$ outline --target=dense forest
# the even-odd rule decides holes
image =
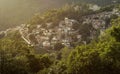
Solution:
[[[41,13],[34,16],[25,24],[24,28],[28,30],[27,34],[31,34],[32,32],[37,30],[37,26],[42,26],[43,29],[48,29],[45,23],[52,22],[52,27],[50,27],[50,29],[57,28],[58,30],[59,22],[61,21],[63,22],[66,17],[72,19],[74,19],[76,23],[72,26],[75,30],[79,30],[77,34],[80,33],[83,37],[80,39],[87,42],[85,43],[80,42],[76,42],[77,40],[73,41],[74,45],[72,47],[62,46],[62,48],[60,43],[55,44],[54,49],[48,48],[45,49],[37,48],[36,45],[28,44],[23,38],[19,29],[21,28],[21,27],[9,29],[8,30],[4,32],[0,32],[0,74],[120,74],[120,12],[120,4],[114,4],[102,7],[100,9],[96,10],[89,9],[89,5],[90,7],[91,5],[84,3],[78,3],[74,4],[68,4],[58,9],[52,9],[41,14]],[[35,33],[35,34],[30,36],[31,41],[29,42],[36,42],[35,38],[36,32]],[[89,39],[91,35],[89,35],[92,31],[93,37],[94,35],[93,39]],[[100,22],[104,22],[106,23],[98,24],[100,19]],[[97,19],[97,23],[95,23],[95,28],[93,24],[95,22],[96,22]],[[85,21],[90,21],[90,23],[85,23],[87,22]],[[42,36],[42,32],[38,33]],[[26,33],[23,28],[22,31]],[[75,37],[74,33],[72,36]],[[87,20],[86,20],[87,18],[91,18]],[[98,25],[97,29],[96,25]],[[101,16],[101,18],[98,17]],[[102,33],[99,32],[102,31]]]

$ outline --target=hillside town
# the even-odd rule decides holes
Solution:
[[[82,19],[82,22],[80,22],[76,20],[65,17],[65,19],[60,21],[58,25],[54,27],[53,28],[53,24],[52,22],[46,23],[45,22],[44,26],[41,24],[36,24],[34,29],[30,29],[28,28],[32,25],[28,24],[22,24],[22,25],[17,27],[17,28],[14,29],[19,30],[19,34],[20,33],[23,40],[27,43],[32,46],[39,46],[41,48],[49,48],[49,47],[54,49],[55,45],[57,44],[61,44],[61,46],[71,47],[74,46],[74,43],[81,44],[79,43],[85,44],[89,43],[88,42],[82,39],[86,37],[79,31],[81,31],[80,29],[80,25],[91,25],[92,28],[88,30],[89,32],[88,38],[87,36],[86,38],[90,39],[88,40],[92,40],[97,36],[98,32],[101,34],[103,34],[105,29],[109,27],[110,26],[111,26],[109,21],[113,15],[120,16],[120,12],[116,9],[113,9],[113,11],[107,12],[103,12],[95,14],[83,16],[81,19]],[[8,29],[8,30],[0,32],[0,38],[1,38],[7,35],[6,33],[11,29]]]
[[[27,25],[23,24],[21,26],[22,28],[20,30],[20,34],[21,34],[23,39],[29,44],[32,44],[34,46],[36,45],[42,47],[54,47],[55,44],[60,43],[63,45],[68,46],[66,47],[70,47],[72,42],[74,42],[75,37],[79,42],[81,39],[81,35],[79,35],[78,30],[73,29],[74,24],[77,24],[78,22],[76,20],[65,18],[65,20],[61,21],[58,26],[54,27],[55,28],[50,28],[52,25],[52,23],[46,23],[46,28],[44,28],[40,25],[36,25],[36,28],[31,31],[33,32],[29,33],[28,34],[29,28],[28,30],[29,25],[28,24],[26,28],[25,26]]]
[[[115,9],[111,12],[104,12],[96,14],[84,16],[82,17],[83,21],[82,23],[79,23],[77,20],[66,18],[63,20],[59,22],[58,26],[57,26],[53,28],[51,28],[52,24],[52,22],[44,24],[47,26],[45,28],[40,25],[36,25],[36,28],[31,31],[33,32],[29,33],[28,34],[29,28],[28,30],[29,25],[22,24],[20,31],[21,34],[23,38],[28,44],[32,44],[34,46],[36,45],[42,47],[54,47],[55,44],[60,43],[62,43],[60,44],[68,47],[72,46],[73,41],[74,42],[79,43],[81,42],[85,44],[88,42],[86,41],[82,41],[82,34],[79,33],[79,28],[74,28],[75,26],[79,26],[80,24],[84,25],[91,24],[93,28],[94,29],[89,30],[90,32],[90,36],[88,38],[92,40],[93,39],[94,39],[97,33],[97,29],[102,34],[106,28],[109,28],[107,27],[111,26],[109,21],[108,23],[107,20],[109,20],[113,14],[119,16],[120,16],[120,14],[117,10],[117,8],[115,11]]]

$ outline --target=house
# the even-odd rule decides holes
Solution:
[[[41,27],[41,25],[37,25],[37,29],[40,29]]]
[[[49,41],[45,41],[42,43],[43,47],[50,47],[51,45]]]
[[[70,43],[68,39],[63,39],[62,42],[62,44],[68,47],[70,47]]]
[[[97,5],[95,5],[89,4],[89,9],[93,10],[94,11],[100,10],[101,7]]]

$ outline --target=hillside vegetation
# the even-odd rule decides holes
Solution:
[[[34,73],[40,74],[44,74],[48,73],[53,74],[81,74],[79,73],[84,74],[109,74],[107,73],[114,74],[119,74],[120,72],[120,62],[119,58],[120,54],[120,38],[119,40],[120,34],[120,18],[116,19],[111,22],[114,26],[113,26],[106,30],[104,34],[99,36],[98,40],[87,45],[77,46],[79,47],[74,48],[74,50],[70,50],[69,48],[65,48],[58,53],[57,54],[51,53],[53,54],[47,54],[43,55],[39,54],[35,54],[32,50],[34,49],[30,46],[27,46],[21,39],[18,33],[17,32],[12,35],[11,37],[0,40],[0,49],[1,57],[0,72],[3,74],[36,74]]]
[[[105,26],[107,25],[102,33],[98,33],[94,35],[97,36],[91,40],[87,43],[81,43],[80,45],[76,45],[72,48],[70,48],[66,46],[63,48],[58,50],[59,45],[58,44],[54,51],[49,52],[44,49],[40,50],[38,49],[33,45],[26,43],[22,36],[20,32],[21,31],[21,27],[13,28],[6,31],[1,34],[0,35],[0,73],[3,74],[120,74],[120,20],[119,13],[118,13],[120,9],[119,5],[114,5],[102,8],[102,9],[96,11],[90,10],[86,4],[81,5],[81,7],[85,10],[81,11],[73,11],[73,7],[71,7],[75,5],[67,6],[66,6],[58,10],[51,10],[47,12],[42,15],[37,15],[31,19],[28,23],[31,25],[25,25],[25,29],[26,27],[29,29],[28,33],[31,33],[32,30],[36,30],[36,25],[40,24],[44,24],[43,27],[46,28],[45,23],[49,22],[53,22],[53,26],[57,26],[59,21],[64,20],[65,16],[71,19],[74,19],[80,22],[84,19],[89,18],[91,18],[91,20],[97,19],[98,20],[100,18],[92,18],[93,16],[97,16],[103,14],[107,14],[107,18],[112,11],[113,13],[113,9],[118,9],[114,11],[116,15],[111,15],[109,19],[106,20],[102,17],[107,23]],[[79,23],[78,27],[83,34],[84,35],[83,39],[86,40],[88,39],[84,37],[89,37],[89,29],[92,29],[90,23],[86,24],[82,24]],[[31,38],[34,42],[35,38],[36,37],[32,36],[31,37]],[[96,28],[97,31],[101,29],[98,28],[100,27]],[[81,29],[81,24],[82,26],[82,28]],[[107,9],[110,8],[112,9]]]

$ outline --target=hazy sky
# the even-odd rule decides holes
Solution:
[[[8,27],[11,26],[18,24],[18,25],[25,22],[33,16],[33,14],[40,12],[44,12],[43,11],[51,8],[55,8],[61,6],[63,6],[61,5],[65,3],[61,3],[65,0],[0,0],[0,30],[2,26],[3,28],[7,26],[8,24]]]

